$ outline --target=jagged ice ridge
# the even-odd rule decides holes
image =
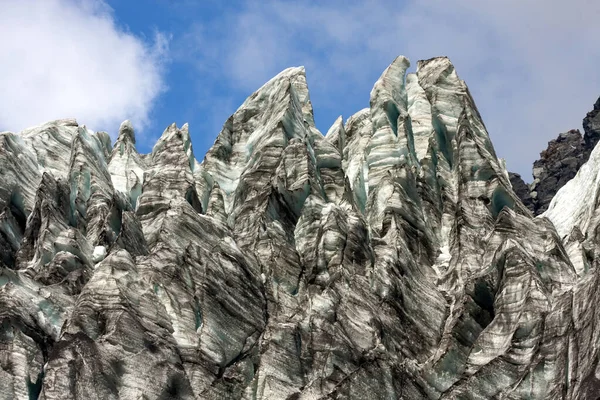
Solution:
[[[18,133],[0,132],[0,398],[79,399],[524,399],[595,399],[600,388],[599,319],[600,151],[597,147],[574,179],[558,192],[546,213],[535,218],[514,193],[503,161],[498,158],[471,95],[447,57],[419,61],[416,73],[405,74],[410,61],[398,56],[373,86],[369,106],[347,119],[338,118],[324,136],[316,129],[303,67],[286,69],[249,97],[228,120],[201,164],[194,158],[188,126],[169,125],[149,155],[138,154],[132,125],[124,121],[114,146],[106,133],[95,133],[73,120],[58,120]]]

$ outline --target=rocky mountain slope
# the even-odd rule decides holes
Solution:
[[[600,391],[599,346],[599,210],[600,148],[574,179],[557,194],[546,213],[536,219],[513,191],[507,171],[496,154],[471,95],[446,57],[419,61],[417,73],[407,75],[408,59],[399,56],[383,73],[371,92],[369,106],[344,121],[340,116],[324,136],[316,129],[303,67],[286,69],[249,97],[227,122],[201,164],[195,159],[187,126],[169,125],[149,155],[137,154],[133,127],[125,121],[113,146],[107,133],[94,133],[72,120],[60,120],[16,134],[0,133],[0,398],[62,399],[595,399]]]
[[[557,139],[550,141],[546,150],[541,152],[540,159],[535,161],[533,167],[534,182],[530,185],[526,185],[519,174],[509,173],[513,188],[524,204],[537,216],[546,211],[552,199],[565,184],[575,177],[577,172],[588,160],[591,153],[600,139],[600,97],[590,112],[586,116],[583,121],[584,135],[578,130],[572,130],[560,134]]]

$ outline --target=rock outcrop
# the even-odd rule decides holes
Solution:
[[[592,150],[597,142],[597,138],[582,136],[579,130],[573,130],[560,134],[557,139],[548,142],[548,148],[540,153],[540,159],[534,162],[533,171],[534,180],[531,186],[531,197],[533,198],[535,214],[540,214],[546,210],[557,191],[573,178],[581,167],[588,159]]]
[[[535,204],[530,192],[530,187],[522,178],[520,174],[509,172],[509,177],[513,191],[517,196],[529,210],[535,213]]]
[[[583,128],[585,133],[584,138],[587,147],[592,149],[600,139],[600,97],[594,105],[592,111],[588,112],[586,116],[583,121]]]
[[[94,133],[72,120],[60,120],[16,134],[0,132],[0,397],[51,399],[447,399],[470,398],[595,399],[600,388],[600,310],[598,233],[600,221],[598,205],[585,199],[599,197],[600,147],[578,174],[554,199],[547,213],[536,218],[513,190],[516,186],[497,156],[472,97],[447,57],[419,61],[416,74],[405,74],[410,61],[399,56],[383,73],[371,92],[369,106],[345,120],[338,118],[324,136],[316,129],[303,67],[286,69],[249,97],[228,120],[201,164],[195,160],[188,127],[169,126],[148,156],[137,154],[133,127],[125,121],[111,150],[105,133]]]
[[[524,183],[518,174],[511,173],[511,182],[516,193],[526,206],[537,215],[543,213],[548,207],[552,199],[565,184],[575,177],[577,172],[588,160],[592,151],[600,139],[600,97],[594,107],[586,116],[583,121],[584,135],[578,129],[559,134],[558,138],[550,141],[546,150],[540,152],[540,159],[535,161],[533,167],[533,182],[528,186],[528,190],[524,190]]]

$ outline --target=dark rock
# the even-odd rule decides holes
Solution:
[[[534,180],[531,185],[531,196],[533,200],[534,208],[534,213],[537,215],[542,213],[547,209],[550,202],[558,190],[574,177],[579,169],[588,159],[592,149],[587,147],[586,143],[579,130],[573,130],[560,134],[557,139],[550,141],[546,150],[540,152],[540,159],[534,162],[533,171]]]
[[[584,138],[587,148],[594,148],[596,144],[600,139],[600,97],[594,105],[593,110],[589,112],[583,120]]]
[[[527,185],[519,174],[511,172],[509,172],[509,176],[513,191],[521,200],[526,207],[533,212],[535,211],[534,203],[532,198],[531,198],[529,185]]]
[[[600,139],[600,97],[595,104],[593,110],[588,113],[583,121],[584,136],[579,130],[571,130],[561,134],[555,139],[549,142],[547,149],[540,153],[540,159],[534,162],[533,171],[534,180],[529,187],[529,193],[524,192],[521,182],[515,181],[516,186],[515,193],[537,216],[547,210],[552,199],[558,191],[562,187],[575,176],[580,167],[589,159],[590,154]],[[514,173],[510,173],[512,183]]]

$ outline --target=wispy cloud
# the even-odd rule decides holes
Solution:
[[[136,127],[142,129],[149,124],[149,113],[156,98],[165,88],[162,66],[169,44],[169,38],[157,31],[151,44],[123,30],[116,25],[110,8],[102,1],[84,0],[22,0],[16,1],[0,0],[0,52],[2,59],[0,66],[0,130],[10,130],[15,131],[50,120],[72,116],[94,129],[107,129],[114,133],[115,129],[122,120],[128,118],[133,120]]]
[[[600,33],[600,2],[587,0],[560,1],[543,0],[483,2],[478,0],[441,1],[437,0],[399,2],[388,0],[305,2],[274,0],[262,2],[247,2],[231,10],[223,19],[204,26],[204,34],[196,37],[196,61],[202,65],[219,65],[211,70],[237,90],[252,91],[285,67],[302,64],[306,67],[318,124],[324,129],[337,113],[350,113],[368,104],[368,93],[376,78],[396,55],[403,54],[415,61],[439,55],[449,55],[461,77],[466,80],[475,98],[500,156],[506,158],[510,169],[530,176],[531,164],[548,141],[562,131],[581,127],[581,120],[600,94],[600,47],[596,44]],[[331,120],[320,120],[320,113]]]

